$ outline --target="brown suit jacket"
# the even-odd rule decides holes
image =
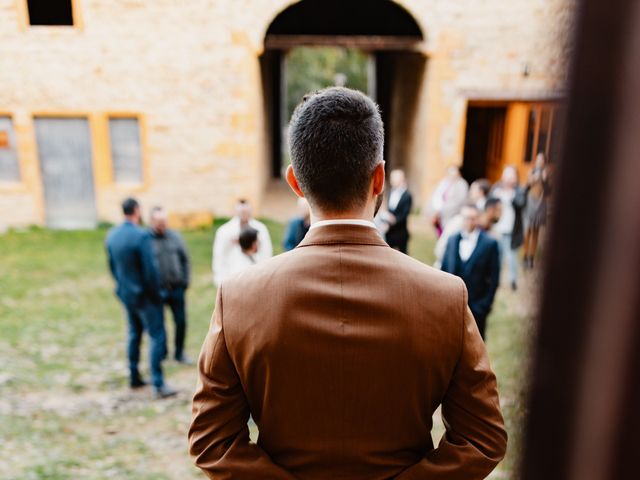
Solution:
[[[189,432],[190,450],[198,466],[212,479],[430,479],[467,480],[484,478],[503,457],[507,442],[494,378],[484,345],[467,305],[467,292],[461,279],[427,266],[388,247],[374,228],[354,225],[331,225],[312,229],[296,249],[248,269],[220,285],[212,323],[199,359],[199,380],[193,403],[193,421]],[[436,449],[431,440],[432,414],[441,404],[447,432]],[[258,444],[250,443],[247,422],[251,413],[259,429]]]

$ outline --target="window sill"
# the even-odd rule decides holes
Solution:
[[[111,185],[115,190],[125,192],[140,192],[147,191],[148,187],[147,183],[143,182],[113,182]]]

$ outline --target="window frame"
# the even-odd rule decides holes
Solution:
[[[111,185],[133,191],[142,191],[147,189],[149,185],[150,175],[150,171],[148,159],[148,153],[146,119],[144,115],[138,112],[120,111],[109,111],[104,114],[104,126],[106,139],[105,144],[107,154],[110,180]],[[110,122],[111,119],[137,119],[139,133],[141,170],[142,180],[137,182],[126,181],[128,182],[116,181],[114,173],[114,164],[111,139]]]
[[[18,18],[20,26],[23,31],[34,29],[38,30],[55,29],[60,29],[73,31],[75,30],[80,31],[84,31],[84,25],[83,18],[80,6],[80,0],[70,0],[72,12],[72,25],[32,25],[30,21],[28,5],[28,0],[16,0],[17,4]]]
[[[549,161],[552,148],[552,135],[559,107],[559,103],[555,102],[536,102],[528,104],[528,114],[525,129],[525,138],[524,153],[522,161],[524,165],[531,165],[535,162],[535,158],[539,150],[539,143],[543,111],[547,111],[549,115],[546,143],[543,152],[547,161]],[[530,125],[531,115],[535,110],[535,121],[533,127],[533,141],[529,150],[528,139]]]

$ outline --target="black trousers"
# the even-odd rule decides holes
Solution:
[[[165,305],[169,307],[171,311],[175,327],[174,350],[174,358],[179,360],[182,356],[184,351],[184,345],[186,334],[186,317],[185,294],[185,288],[180,287],[171,290],[167,290],[163,296]]]
[[[408,232],[398,231],[392,231],[387,233],[385,239],[389,246],[400,251],[401,252],[407,254],[407,249],[409,237]]]

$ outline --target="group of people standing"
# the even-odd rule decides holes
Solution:
[[[468,302],[483,337],[487,318],[500,282],[501,265],[506,262],[511,290],[518,290],[519,249],[523,247],[523,267],[532,270],[537,250],[540,230],[546,223],[548,198],[550,193],[550,177],[543,154],[539,154],[525,184],[520,186],[517,169],[512,166],[505,166],[500,180],[492,185],[489,180],[482,178],[469,185],[456,166],[450,166],[445,177],[438,185],[425,211],[438,236],[435,248],[436,267],[460,277],[465,281],[469,295]],[[390,191],[387,197],[386,208],[379,211],[374,220],[378,229],[390,246],[406,254],[410,236],[407,221],[412,208],[412,196],[408,189],[406,177],[402,169],[391,170],[389,177]]]
[[[164,310],[167,305],[172,312],[175,326],[174,357],[176,362],[188,365],[193,363],[184,352],[186,324],[185,292],[190,282],[190,260],[184,243],[178,233],[168,228],[166,211],[161,207],[153,207],[150,216],[150,226],[147,230],[141,227],[142,216],[139,203],[134,198],[128,198],[122,204],[124,222],[110,230],[106,239],[107,256],[111,273],[116,282],[116,293],[126,312],[128,323],[127,353],[129,364],[129,379],[131,388],[140,388],[148,384],[139,371],[140,348],[143,332],[147,331],[150,339],[149,356],[152,383],[159,398],[173,397],[177,392],[165,383],[161,364],[168,355],[167,338],[164,319]]]
[[[475,180],[469,187],[457,167],[450,167],[445,178],[437,186],[427,210],[438,237],[435,249],[436,267],[463,278],[468,290],[468,303],[483,338],[487,319],[499,284],[501,263],[507,262],[511,289],[516,290],[518,277],[518,250],[524,245],[524,268],[533,268],[540,229],[546,222],[548,197],[550,190],[549,174],[540,153],[524,187],[519,184],[517,170],[511,166],[505,167],[500,181],[493,185],[486,179]],[[126,310],[128,321],[128,353],[131,388],[147,385],[138,368],[142,334],[145,329],[150,337],[150,362],[152,382],[159,397],[167,397],[176,394],[164,383],[161,365],[168,353],[164,316],[164,306],[171,308],[175,326],[174,358],[178,363],[189,364],[193,363],[184,353],[186,326],[185,292],[189,285],[190,273],[189,255],[179,234],[167,227],[167,212],[161,206],[151,209],[149,230],[141,228],[140,205],[130,197],[122,205],[125,221],[108,233],[106,244],[111,272],[117,284],[117,294]],[[238,200],[234,217],[217,229],[213,244],[212,266],[214,283],[217,287],[227,278],[250,266],[272,257],[273,247],[267,226],[252,217],[252,208],[246,200]],[[373,220],[377,228],[391,247],[406,254],[409,239],[408,218],[414,204],[404,171],[395,168],[389,175],[390,190],[384,207]],[[283,240],[284,251],[292,250],[301,242],[309,230],[311,222],[309,205],[302,197],[298,202],[298,214],[288,223]]]
[[[187,323],[185,294],[190,282],[190,260],[185,244],[177,231],[169,229],[166,209],[158,206],[151,209],[149,219],[149,228],[142,228],[142,217],[139,203],[134,198],[128,198],[122,202],[124,221],[109,231],[105,243],[110,270],[116,284],[116,293],[124,308],[128,323],[127,352],[129,367],[129,381],[131,388],[136,389],[148,385],[139,370],[141,340],[145,330],[150,338],[149,361],[152,384],[159,399],[174,396],[177,392],[166,384],[163,376],[162,363],[168,356],[167,337],[164,318],[165,306],[171,310],[175,326],[175,335],[173,355],[176,362],[191,366],[193,362],[184,351]],[[252,217],[252,208],[246,200],[238,200],[235,209],[235,216],[218,228],[214,239],[212,264],[214,284],[218,287],[222,281],[247,267],[271,257],[273,253],[270,235],[265,225]],[[291,250],[305,236],[307,227],[303,225],[288,236]]]
[[[550,191],[550,179],[543,154],[539,154],[524,186],[520,185],[517,168],[510,166],[505,167],[500,181],[492,186],[487,179],[478,179],[469,186],[456,167],[450,167],[446,178],[439,184],[430,205],[431,220],[439,236],[436,246],[436,265],[445,271],[461,277],[465,282],[469,295],[468,302],[483,338],[487,319],[499,284],[501,264],[507,262],[510,287],[515,291],[518,286],[519,249],[524,245],[523,266],[527,269],[533,268],[540,230],[546,223],[548,198]]]

